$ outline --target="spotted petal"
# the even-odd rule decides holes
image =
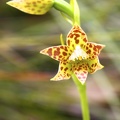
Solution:
[[[58,73],[50,80],[56,81],[68,79],[70,78],[72,73],[72,69],[70,64],[65,62],[60,62],[59,65]]]
[[[65,45],[61,45],[59,46],[55,46],[44,49],[41,51],[39,52],[46,55],[47,55],[56,60],[61,61],[66,61],[68,58],[70,54],[68,47]]]
[[[84,84],[87,78],[87,76],[88,72],[86,71],[81,71],[83,70],[79,71],[76,71],[74,72],[79,81],[83,84]]]
[[[105,48],[105,45],[93,43],[91,42],[87,42],[86,46],[82,47],[83,49],[83,51],[84,49],[89,56],[89,59],[95,59],[100,53],[100,52],[103,48],[104,46]]]
[[[85,44],[88,40],[87,41],[87,37],[84,31],[78,26],[74,26],[70,31],[67,36],[67,46],[69,46],[72,51],[74,50],[76,46]]]
[[[13,0],[8,2],[7,3],[7,4],[20,10],[26,13],[40,15],[44,14],[49,11],[52,6],[54,2],[54,0]]]
[[[73,64],[72,68],[76,76],[81,83],[84,84],[86,80],[88,72],[88,68],[87,63],[86,61],[83,61],[79,62],[81,61],[78,62]]]
[[[104,66],[101,65],[97,56],[96,58],[92,60],[88,60],[87,64],[88,62],[88,71],[89,73],[93,73],[100,69],[102,69]]]

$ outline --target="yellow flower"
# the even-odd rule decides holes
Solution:
[[[88,42],[87,37],[84,31],[77,25],[75,25],[70,31],[67,36],[66,45],[62,45],[50,47],[45,49],[39,52],[46,55],[47,55],[56,60],[60,62],[59,65],[58,73],[50,80],[52,80],[56,81],[60,80],[69,79],[73,73],[74,73],[81,83],[84,84],[88,73],[93,73],[98,70],[103,68],[103,66],[99,63],[99,59],[98,56],[100,53],[100,52],[104,46],[104,45],[94,43],[90,42]]]
[[[40,15],[44,14],[49,11],[52,6],[53,6],[54,2],[54,0],[13,0],[8,2],[7,3],[7,4],[20,10],[26,13],[38,15]]]

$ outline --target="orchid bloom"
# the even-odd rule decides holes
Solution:
[[[49,11],[52,6],[53,6],[54,2],[54,0],[14,0],[7,2],[7,4],[20,10],[26,13],[40,15],[44,14]]]
[[[94,43],[90,42],[88,42],[87,37],[84,31],[77,25],[75,25],[70,31],[67,36],[66,45],[62,45],[50,47],[45,49],[39,52],[46,55],[47,55],[56,60],[59,61],[59,67],[58,72],[51,80],[57,81],[60,80],[69,79],[73,73],[75,74],[79,81],[83,84],[85,83],[87,76],[88,73],[93,73],[98,70],[103,68],[103,66],[99,63],[99,59],[98,56],[100,53],[100,52],[104,46],[104,45]]]

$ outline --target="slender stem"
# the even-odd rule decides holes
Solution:
[[[72,76],[73,80],[75,83],[79,91],[80,97],[81,106],[82,112],[83,120],[90,120],[90,116],[88,104],[86,93],[86,84],[84,84],[82,85],[75,75],[74,73]]]
[[[73,0],[74,2],[73,11],[74,9],[74,24],[78,24],[79,26],[80,22],[80,10],[78,5],[77,0]]]
[[[74,15],[72,14],[74,14],[72,8],[70,4],[63,0],[55,0],[54,3],[53,7],[61,12],[65,13],[67,15],[71,18],[73,18]]]
[[[63,0],[54,0],[54,2],[53,7],[62,13],[63,13],[70,17],[73,22],[73,25],[77,24],[78,26],[80,23],[80,12],[79,7],[77,1],[78,0],[70,0],[70,4]]]

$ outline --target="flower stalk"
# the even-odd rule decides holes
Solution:
[[[54,0],[54,4],[53,7],[57,10],[67,15],[68,17],[73,18],[74,15],[73,12],[72,8],[70,4],[63,0]]]
[[[81,107],[83,120],[90,120],[90,116],[89,109],[88,101],[86,93],[86,82],[85,84],[81,84],[75,75],[74,73],[72,76],[73,80],[76,85],[79,92]]]
[[[71,25],[75,25],[75,24],[79,25],[80,23],[80,12],[79,7],[76,0],[70,0],[70,4],[63,0],[54,0],[54,4],[53,7],[62,13],[63,13],[69,17],[71,18],[69,19],[72,19],[73,24]]]

